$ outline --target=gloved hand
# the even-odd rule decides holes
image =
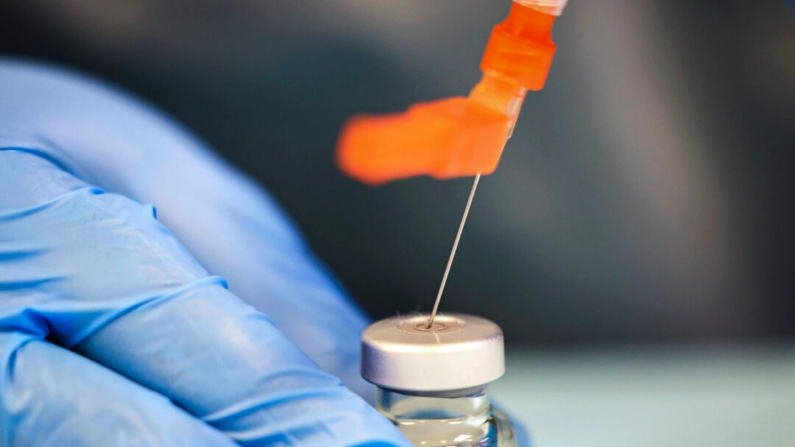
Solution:
[[[311,446],[410,446],[404,436],[354,392],[369,396],[373,390],[359,377],[358,338],[368,320],[320,264],[276,203],[258,186],[213,154],[207,147],[167,117],[110,86],[65,71],[31,63],[0,59],[0,373],[0,437],[4,446]]]
[[[368,321],[317,261],[285,215],[265,192],[210,152],[200,141],[148,106],[100,82],[35,64],[7,60],[0,62],[0,345],[2,445],[47,446],[263,446],[409,446],[400,433],[367,403],[340,383],[339,376],[352,389],[363,393],[368,387],[358,376],[358,336]]]

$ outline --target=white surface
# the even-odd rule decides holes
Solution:
[[[508,350],[506,375],[491,386],[493,397],[517,419],[522,420],[530,432],[534,447],[595,447],[714,446],[727,447],[738,446],[795,447],[795,345],[751,348],[708,348],[668,349],[536,351]]]

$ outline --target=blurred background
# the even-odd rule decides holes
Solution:
[[[545,90],[530,94],[498,171],[481,183],[441,309],[481,314],[500,323],[510,343],[784,338],[795,335],[795,92],[795,12],[783,1],[573,1],[553,30],[558,50]],[[338,274],[352,294],[375,318],[431,308],[472,179],[441,182],[422,177],[372,189],[343,177],[332,164],[333,147],[342,121],[354,112],[398,112],[413,102],[466,94],[479,79],[479,61],[492,26],[507,16],[509,0],[336,0],[332,2],[190,0],[110,2],[97,0],[49,1],[3,2],[0,8],[0,48],[2,52],[54,61],[98,75],[130,90],[172,114],[272,192],[300,225],[314,248]]]
[[[788,348],[795,337],[795,46],[795,8],[782,0],[647,0],[572,1],[553,31],[558,50],[545,90],[530,93],[497,173],[482,180],[449,281],[441,310],[480,314],[501,324],[520,364],[504,383],[507,404],[536,419],[550,414],[539,406],[524,407],[518,396],[551,396],[547,401],[582,408],[573,396],[578,384],[603,390],[589,401],[629,415],[663,395],[691,396],[711,377],[722,377],[735,394],[699,394],[706,407],[679,402],[691,412],[659,410],[686,420],[732,404],[739,409],[725,436],[738,442],[768,434],[766,445],[795,438],[791,424],[775,425],[774,415],[795,419],[795,350]],[[472,179],[441,182],[422,177],[371,189],[342,176],[332,164],[335,139],[345,118],[355,112],[394,112],[413,102],[466,94],[480,77],[478,65],[492,26],[506,17],[510,0],[364,0],[300,1],[142,0],[133,2],[13,0],[0,3],[0,52],[58,62],[112,81],[170,113],[272,192],[302,228],[309,242],[373,318],[431,309]],[[540,445],[580,445],[576,432],[595,440],[591,431],[564,430],[580,418],[555,406],[564,437],[543,438]],[[602,399],[612,383],[635,383],[623,375],[651,378],[631,390],[636,405]],[[626,428],[624,415],[596,410],[590,414],[613,415],[593,425],[606,432]],[[659,351],[636,346],[685,346],[685,350]],[[659,428],[659,413],[645,419]],[[745,346],[738,352],[715,346]],[[557,425],[541,423],[540,434]]]

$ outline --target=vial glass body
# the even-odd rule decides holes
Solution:
[[[436,392],[425,392],[411,393],[377,388],[376,408],[394,423],[409,440],[417,447],[517,447],[512,423],[506,415],[491,405],[485,386],[471,389]]]

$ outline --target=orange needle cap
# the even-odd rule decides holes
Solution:
[[[338,141],[336,156],[339,168],[349,176],[368,184],[379,184],[397,179],[426,174],[439,179],[492,173],[497,167],[505,142],[509,138],[527,89],[537,90],[543,87],[556,48],[551,37],[551,28],[555,17],[515,2],[508,17],[494,28],[481,64],[484,77],[467,98],[459,97],[412,105],[406,112],[381,116],[364,115],[352,117],[345,125]]]

